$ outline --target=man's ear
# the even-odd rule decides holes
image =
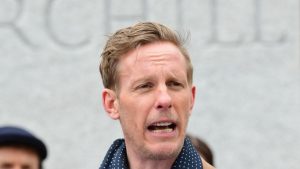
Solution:
[[[190,109],[190,113],[189,114],[191,115],[193,107],[195,102],[196,88],[195,86],[192,86],[191,91],[191,104],[189,105],[191,105]]]
[[[115,120],[119,119],[120,115],[119,114],[119,110],[118,106],[117,97],[115,91],[114,91],[110,89],[104,88],[102,92],[102,100],[103,106],[105,110],[111,118]]]

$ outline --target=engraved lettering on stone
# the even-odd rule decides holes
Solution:
[[[211,25],[211,32],[210,37],[208,41],[210,43],[216,43],[227,44],[234,45],[241,44],[243,41],[243,39],[241,35],[239,35],[237,39],[233,40],[228,40],[220,39],[219,30],[219,13],[218,8],[220,7],[218,4],[218,0],[210,0],[210,5]]]
[[[183,12],[182,8],[183,4],[182,5],[182,0],[176,0],[176,12],[177,14],[176,19],[177,23],[176,23],[179,30],[183,29],[182,28],[183,22]]]
[[[54,8],[55,0],[49,0],[46,8],[45,15],[46,23],[46,27],[50,37],[52,38],[52,40],[61,46],[63,46],[71,48],[82,47],[87,45],[90,41],[90,40],[88,37],[79,41],[74,43],[70,42],[68,42],[64,40],[60,37],[57,34],[54,29],[54,25],[55,26],[52,21],[54,18],[51,17],[54,12]]]
[[[22,27],[18,26],[18,21],[21,17],[23,12],[23,8],[24,2],[23,0],[15,0],[17,6],[17,10],[13,18],[10,19],[12,20],[4,21],[0,22],[0,27],[7,28],[11,29],[21,40],[22,41],[27,45],[32,47],[37,46],[32,42],[28,38],[25,33],[21,28]]]
[[[105,11],[105,32],[108,33],[111,31],[112,27],[111,28],[112,22],[124,21],[125,20],[140,21],[145,20],[147,19],[148,7],[147,0],[145,0],[137,1],[141,3],[142,12],[134,15],[127,15],[121,14],[121,13],[117,15],[113,15],[112,13],[112,9],[111,0],[106,0],[104,1]]]
[[[282,43],[286,41],[287,39],[287,38],[286,34],[283,33],[278,36],[278,38],[273,40],[274,41],[266,40],[264,39],[263,34],[264,34],[262,30],[261,13],[262,12],[261,5],[261,0],[254,0],[254,16],[253,17],[254,21],[254,42],[269,43]]]

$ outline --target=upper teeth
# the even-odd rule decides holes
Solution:
[[[156,123],[153,125],[160,126],[167,126],[173,124],[170,122],[158,122],[160,123]]]

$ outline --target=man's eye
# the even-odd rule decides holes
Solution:
[[[153,86],[153,84],[151,83],[146,83],[142,84],[138,86],[137,85],[137,89],[146,89],[154,87]]]
[[[172,87],[183,87],[183,84],[179,82],[175,81],[171,81],[167,83],[167,86]]]

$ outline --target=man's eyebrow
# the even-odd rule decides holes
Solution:
[[[31,165],[27,164],[23,164],[21,167],[21,169],[32,169]]]
[[[131,84],[133,85],[139,83],[147,81],[151,81],[153,78],[150,76],[140,76],[142,77],[135,78],[132,82]]]
[[[5,168],[10,168],[14,165],[12,163],[4,162],[6,163],[2,163],[0,166],[1,168],[0,169]]]
[[[169,76],[171,76],[167,79],[180,80],[184,80],[182,79],[186,77],[184,76],[183,75],[183,74],[177,71],[178,72],[170,72]]]

